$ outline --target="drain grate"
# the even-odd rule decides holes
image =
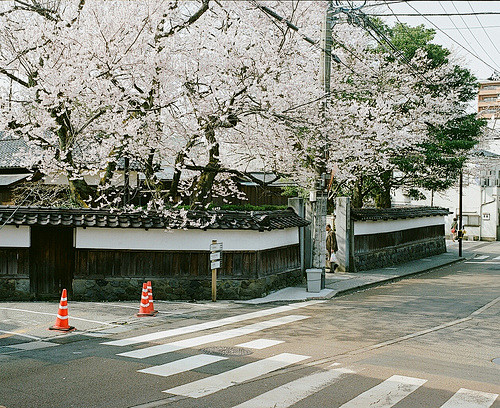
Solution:
[[[202,349],[201,351],[206,354],[216,355],[223,356],[244,356],[252,354],[252,351],[241,347],[229,347],[218,346],[214,347],[210,347]]]

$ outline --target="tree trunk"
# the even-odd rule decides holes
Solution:
[[[205,168],[202,172],[195,187],[191,202],[191,207],[197,207],[205,205],[209,202],[209,195],[215,178],[220,168],[219,151],[219,145],[215,137],[215,125],[213,119],[205,126],[205,136],[210,147],[209,152],[209,161]]]
[[[354,208],[362,208],[363,206],[363,197],[364,199],[363,190],[363,178],[364,177],[360,176],[359,177],[355,182],[353,189],[351,204]]]
[[[383,172],[380,177],[381,179],[380,189],[375,196],[375,203],[378,208],[391,208],[392,204],[391,199],[391,190],[392,182],[391,184],[392,176],[392,170],[388,170]]]

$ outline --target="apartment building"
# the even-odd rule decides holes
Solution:
[[[490,80],[480,82],[480,86],[478,94],[478,115],[487,119],[492,119],[500,117],[500,79]]]

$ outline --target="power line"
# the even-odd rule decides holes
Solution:
[[[458,42],[440,28],[423,14],[421,13],[416,9],[409,3],[407,3],[407,5],[417,12],[419,16],[421,16],[438,30],[442,32],[443,34],[454,42],[470,54],[472,55],[494,71],[498,71],[498,69],[492,66],[488,63]]]
[[[420,13],[409,4],[409,2],[404,2],[409,6],[413,8],[419,14],[411,13],[397,13],[394,15],[401,16],[414,16],[412,17],[427,16],[444,17],[462,15],[462,16],[467,15],[500,15],[500,12],[478,12],[456,13]],[[391,14],[383,13],[370,13],[371,16],[391,16]]]
[[[500,26],[486,26],[470,27],[470,26],[466,28],[464,27],[457,27],[459,28],[453,27],[445,27],[440,29],[445,30],[464,30],[468,28],[469,29],[483,29],[483,30],[487,28],[500,28]]]
[[[489,54],[485,49],[481,43],[475,36],[469,28],[468,30],[468,26],[462,15],[460,15],[460,17],[463,23],[466,27],[471,35],[486,55],[488,55],[489,59],[493,62],[494,65],[496,65],[496,62],[495,61]],[[453,2],[452,3],[452,4],[456,11],[458,12],[458,10]],[[472,45],[471,48],[473,49]],[[461,34],[463,33],[461,32],[460,32]]]
[[[489,40],[492,44],[498,53],[500,54],[500,52],[496,45],[495,44],[494,40],[493,42],[492,40],[488,33],[483,26],[481,22],[477,16],[476,17],[475,15],[476,19],[487,36]],[[467,1],[468,4],[472,11],[474,12],[474,10],[470,2],[471,1]]]

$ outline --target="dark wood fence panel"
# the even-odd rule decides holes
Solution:
[[[73,228],[46,227],[32,226],[31,231],[30,268],[30,283],[32,293],[37,295],[60,296],[61,290],[66,287],[71,294],[71,284],[73,277],[74,265]]]
[[[355,235],[355,253],[362,253],[405,244],[418,241],[439,237],[444,237],[445,233],[444,229],[444,225],[436,225],[410,229],[399,231],[375,234],[359,235]]]
[[[29,277],[29,248],[2,248],[0,251],[0,276],[5,277],[22,277],[26,278]]]
[[[151,276],[156,277],[196,277],[204,279],[211,276],[209,256],[209,252],[205,251],[182,252],[166,251],[137,251],[76,249],[76,264],[75,277],[82,278],[131,277]],[[300,268],[299,245],[293,245],[262,251],[253,251],[249,252],[237,251],[229,251],[223,252],[223,261],[219,276],[223,278],[256,278]]]

